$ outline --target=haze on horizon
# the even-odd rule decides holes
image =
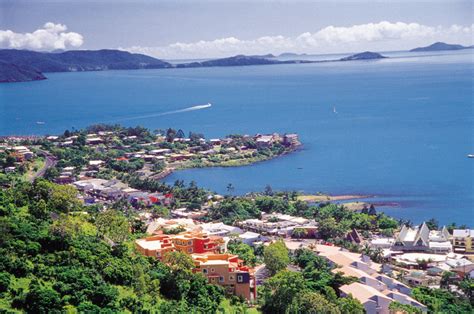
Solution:
[[[468,45],[472,45],[474,29],[473,16],[473,2],[469,0],[440,1],[436,0],[408,1],[395,1],[381,0],[372,2],[348,0],[336,3],[329,1],[233,1],[224,3],[213,1],[166,1],[154,2],[146,0],[136,1],[80,1],[64,0],[60,1],[0,0],[0,48],[10,48],[49,51],[60,49],[94,49],[117,48],[165,59],[176,59],[222,57],[240,54],[259,54],[291,52],[317,54],[344,52],[405,50],[439,41]]]

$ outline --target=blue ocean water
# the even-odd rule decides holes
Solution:
[[[301,151],[280,158],[250,166],[231,168],[194,169],[177,172],[165,179],[168,183],[181,178],[186,181],[194,180],[200,185],[225,194],[227,183],[233,183],[236,193],[263,190],[268,183],[276,190],[374,195],[373,202],[395,202],[400,206],[379,207],[391,215],[418,222],[433,217],[444,223],[453,221],[474,226],[474,160],[466,157],[474,151],[473,74],[474,66],[472,50],[455,53],[436,53],[426,54],[392,53],[391,58],[373,62],[358,62],[192,69],[120,71],[73,73],[50,73],[45,81],[0,85],[0,134],[53,134],[99,122],[141,125],[154,129],[171,127],[200,132],[212,138],[233,133],[298,132],[304,145]],[[198,110],[181,110],[211,102],[213,107]]]

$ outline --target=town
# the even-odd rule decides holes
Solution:
[[[172,270],[187,261],[191,276],[202,276],[210,286],[219,286],[232,302],[248,310],[270,313],[288,312],[295,303],[298,309],[317,305],[306,303],[313,298],[321,298],[317,303],[326,304],[326,311],[334,307],[334,313],[395,313],[450,312],[449,301],[468,311],[472,310],[474,269],[474,229],[453,225],[440,226],[434,219],[415,225],[408,221],[398,221],[378,211],[373,205],[365,204],[354,210],[337,201],[308,201],[298,192],[273,191],[269,185],[264,191],[241,196],[233,195],[231,184],[225,196],[200,188],[192,181],[188,186],[183,182],[167,185],[158,180],[175,171],[191,167],[239,166],[267,160],[298,150],[301,145],[297,134],[236,135],[206,140],[204,135],[190,132],[187,138],[181,130],[170,129],[153,132],[140,127],[132,128],[98,125],[79,131],[66,131],[62,136],[28,137],[7,137],[0,139],[0,184],[3,188],[2,196],[6,203],[12,193],[25,193],[18,187],[28,183],[45,194],[29,198],[37,212],[39,199],[61,213],[50,216],[44,213],[36,214],[35,219],[51,220],[56,233],[80,232],[86,226],[97,231],[97,236],[112,249],[126,244],[124,250],[149,258],[152,262],[167,265],[170,279],[160,277],[157,295],[178,301],[167,280],[184,280]],[[301,291],[283,292],[286,284],[301,285]],[[154,293],[139,291],[135,284],[130,288],[137,296]],[[108,280],[118,285],[127,287],[127,280]],[[178,304],[162,302],[160,311]],[[216,312],[223,300],[209,307]],[[8,284],[4,291],[19,293]],[[128,309],[133,312],[138,309],[127,303]],[[440,305],[441,300],[449,300],[448,304]],[[336,312],[345,306],[350,310]],[[279,301],[284,292],[287,299]],[[61,228],[61,219],[67,222]],[[305,281],[313,285],[304,286]]]

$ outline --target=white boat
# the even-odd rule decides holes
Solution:
[[[333,113],[337,114],[338,113],[335,106],[333,108]]]
[[[474,158],[474,154],[468,154],[467,157],[470,158]]]
[[[37,121],[36,124],[40,125],[44,125],[46,123],[43,121]]]

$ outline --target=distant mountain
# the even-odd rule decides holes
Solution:
[[[114,70],[131,69],[146,69],[167,68],[172,67],[170,63],[141,54],[133,54],[125,51],[115,50],[96,50],[98,51],[84,50],[57,52],[49,53],[24,50],[6,49],[0,51],[0,61],[10,65],[14,65],[17,69],[24,73],[33,71],[42,72],[65,72],[88,71]],[[13,73],[15,68],[8,67],[8,73]],[[40,77],[33,74],[31,78]],[[7,71],[7,67],[4,64],[3,68]],[[9,74],[4,74],[7,78]]]
[[[0,61],[11,63],[20,66],[30,66],[42,72],[59,72],[82,71],[95,71],[117,69],[133,69],[164,68],[171,67],[170,63],[141,54],[133,54],[125,51],[115,50],[80,50],[55,53],[38,52],[25,50],[13,50],[8,49],[4,50],[0,50]]]
[[[388,58],[378,53],[366,51],[366,52],[359,53],[346,57],[339,59],[339,61],[346,61],[365,60],[370,60]]]
[[[0,61],[0,83],[11,82],[21,82],[37,80],[43,80],[47,78],[40,72],[29,66],[24,66],[20,67],[14,64],[11,64],[6,62]]]
[[[474,47],[474,46],[464,46],[457,44],[449,44],[442,42],[437,42],[428,46],[415,48],[410,50],[410,52],[417,52],[436,51],[455,50],[470,49]]]
[[[210,60],[198,62],[194,62],[176,65],[177,68],[183,68],[206,67],[236,66],[264,65],[283,64],[309,63],[312,61],[297,60],[283,61],[265,58],[260,56],[254,56],[238,55],[232,57]]]

